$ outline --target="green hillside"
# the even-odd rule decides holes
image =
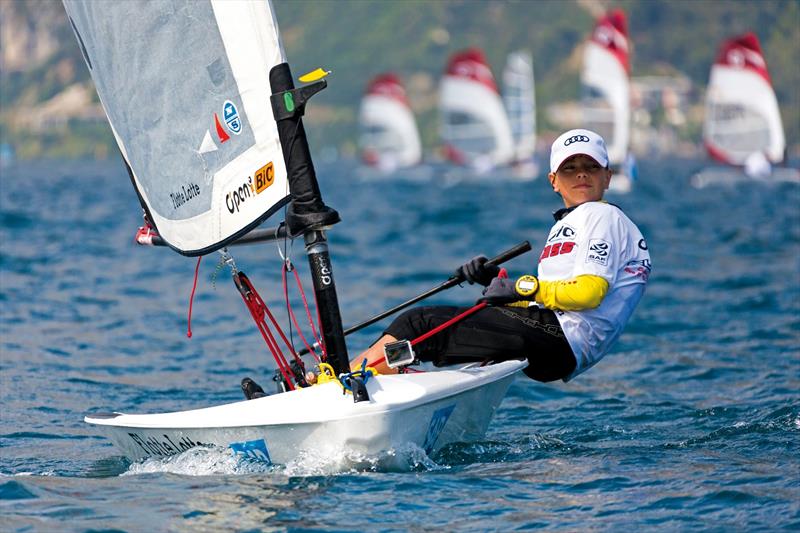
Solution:
[[[683,73],[692,80],[694,105],[701,101],[709,67],[723,38],[750,30],[760,38],[778,96],[790,145],[796,145],[800,136],[800,0],[733,1],[729,0],[624,0],[612,3],[589,0],[440,0],[274,0],[286,52],[295,76],[319,66],[332,70],[329,88],[313,100],[307,116],[312,147],[331,146],[352,151],[356,136],[355,118],[361,93],[370,76],[390,69],[404,78],[428,151],[436,144],[436,86],[449,53],[471,45],[483,48],[497,76],[508,51],[527,47],[534,54],[540,126],[544,129],[553,128],[543,110],[552,104],[577,98],[579,57],[576,51],[591,29],[595,13],[607,7],[621,7],[627,11],[633,47],[633,76]],[[59,2],[2,2],[2,17],[23,17],[35,31],[49,31],[64,44],[48,58],[23,70],[3,70],[0,80],[0,134],[5,142],[12,142],[23,157],[50,155],[69,156],[114,154],[113,142],[108,127],[96,121],[73,119],[42,132],[19,125],[20,111],[40,105],[71,84],[89,77]],[[696,135],[697,124],[687,126]],[[47,25],[36,21],[48,17]]]

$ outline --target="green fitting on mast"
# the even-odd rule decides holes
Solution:
[[[293,112],[295,108],[294,100],[292,95],[291,92],[288,92],[284,93],[284,103],[285,107],[288,112]]]

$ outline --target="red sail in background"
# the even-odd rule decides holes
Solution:
[[[497,86],[493,75],[483,52],[476,48],[471,48],[452,55],[448,63],[446,70],[446,75],[468,78],[478,82],[486,86],[494,92],[499,94]]]
[[[771,85],[771,80],[758,38],[754,33],[749,32],[745,34],[728,40],[723,43],[720,49],[715,62],[716,64],[748,69],[753,71],[760,75]]]
[[[620,62],[624,67],[626,72],[630,75],[629,45],[628,36],[628,27],[625,13],[620,9],[615,9],[610,11],[598,19],[591,38],[592,41],[605,48],[617,57]]]
[[[410,108],[410,105],[405,90],[399,77],[393,73],[385,73],[377,76],[371,80],[367,87],[366,92],[367,95],[382,95],[393,99]]]

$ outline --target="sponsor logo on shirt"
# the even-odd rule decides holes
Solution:
[[[553,229],[548,237],[547,242],[549,243],[555,240],[566,239],[570,239],[575,237],[576,231],[571,227],[565,224]]]
[[[559,242],[551,245],[549,244],[545,247],[540,256],[539,260],[540,262],[545,259],[559,255],[567,254],[573,251],[576,243],[571,241],[565,242]]]
[[[575,250],[576,244],[574,240],[577,234],[576,230],[568,225],[564,224],[553,228],[547,239],[547,244],[540,255],[539,259],[540,263],[544,259],[570,253]]]
[[[624,268],[625,272],[636,277],[640,278],[644,281],[648,280],[651,270],[651,261],[647,258],[642,260],[633,260],[628,262]]]
[[[610,243],[601,239],[593,239],[589,241],[586,259],[586,262],[593,262],[603,266],[607,266],[611,247]]]

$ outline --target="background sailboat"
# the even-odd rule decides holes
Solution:
[[[440,115],[441,139],[444,144],[445,157],[454,163],[469,166],[480,173],[511,163],[514,158],[514,144],[510,123],[493,75],[484,55],[479,49],[473,48],[452,54],[440,87]]]
[[[367,164],[383,172],[387,172],[416,165],[421,162],[422,154],[420,138],[416,122],[400,78],[392,73],[384,73],[373,78],[368,85],[360,106],[359,117],[359,125],[360,129],[359,144],[362,160]]]
[[[534,156],[536,148],[536,112],[534,75],[532,55],[528,52],[520,50],[509,54],[503,73],[503,97],[508,116],[514,142],[514,157],[512,163],[512,174],[521,179],[531,179],[537,176],[538,168]]]
[[[737,179],[738,172],[733,172],[732,166],[739,166],[745,173],[738,177],[775,181],[800,181],[800,174],[797,169],[783,168],[772,169],[771,165],[784,162],[786,143],[779,107],[764,57],[757,36],[751,32],[724,41],[712,67],[706,96],[703,141],[709,155],[718,161],[731,166],[727,168],[707,169],[693,177],[693,185],[703,186],[713,182],[729,182]]]
[[[630,190],[634,176],[632,156],[629,152],[630,138],[630,66],[627,21],[625,14],[621,9],[614,9],[599,18],[584,50],[583,68],[581,74],[581,97],[583,121],[581,126],[599,133],[606,141],[610,163],[615,172],[611,182],[611,191],[626,192]]]

